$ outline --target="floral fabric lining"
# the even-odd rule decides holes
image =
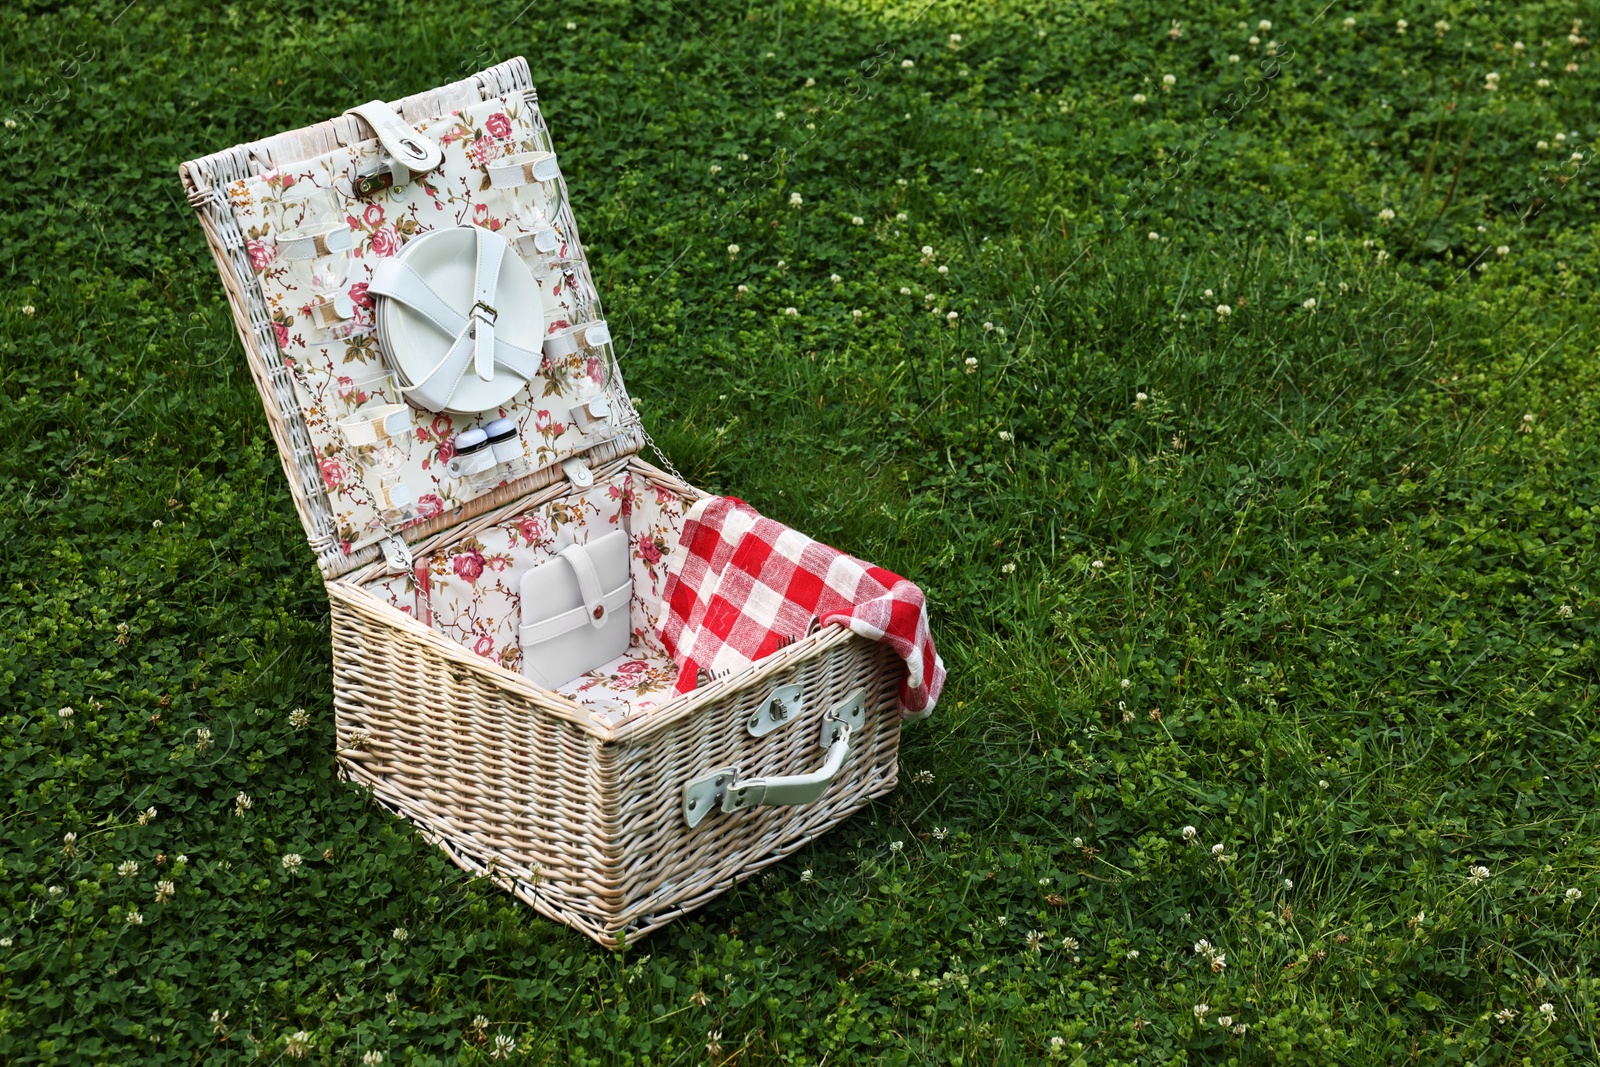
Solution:
[[[690,501],[636,473],[624,471],[607,480],[462,539],[442,551],[418,559],[415,573],[378,579],[366,584],[369,591],[478,654],[520,673],[522,654],[518,638],[521,613],[520,588],[522,576],[532,567],[552,561],[567,532],[581,544],[621,526],[629,532],[632,586],[629,623],[633,635],[627,653],[556,690],[612,725],[670,700],[677,671],[658,636],[666,574],[666,554],[679,538]]]
[[[515,92],[418,125],[443,150],[444,166],[401,187],[355,198],[352,180],[360,164],[376,159],[376,140],[348,146],[320,157],[229,184],[227,194],[271,316],[282,358],[293,373],[295,392],[308,429],[341,542],[346,553],[387,535],[370,493],[344,449],[336,423],[375,395],[362,385],[387,370],[375,333],[375,303],[368,290],[373,265],[399,252],[407,240],[434,229],[474,224],[502,232],[513,241],[525,233],[513,217],[507,192],[489,188],[485,168],[494,159],[539,147],[533,105]],[[454,435],[474,425],[509,416],[517,423],[528,459],[538,469],[586,449],[592,443],[568,418],[568,404],[556,393],[573,373],[573,368],[560,368],[528,384],[502,409],[473,416],[412,410],[411,444],[403,475],[425,520],[476,496],[444,469],[452,455]],[[305,191],[306,186],[331,192],[339,210],[355,241],[347,276],[336,285],[355,305],[355,321],[347,338],[335,339],[310,318],[314,289],[305,272],[279,254],[275,240],[285,206]],[[559,279],[542,287],[547,332],[563,328],[580,319],[573,287]],[[567,255],[567,237],[563,234],[559,255]]]

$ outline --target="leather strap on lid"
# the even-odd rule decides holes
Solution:
[[[575,353],[582,347],[594,347],[608,343],[612,340],[607,324],[602,320],[581,325],[565,332],[547,337],[543,344],[543,350],[546,357],[552,360],[558,360]]]
[[[491,188],[514,188],[523,185],[554,180],[561,175],[556,155],[550,152],[526,152],[499,159],[488,164],[486,168]]]
[[[473,325],[475,369],[480,380],[489,381],[493,380],[494,348],[494,324],[499,314],[493,305],[501,262],[507,245],[505,239],[485,240],[483,235],[487,232],[480,227],[474,227],[478,235],[474,295],[475,302],[469,312]]]
[[[403,121],[389,105],[380,100],[375,100],[346,111],[362,118],[372,127],[384,149],[393,161],[402,165],[413,174],[422,174],[438,168],[443,162],[442,152],[438,145]]]
[[[279,254],[287,261],[301,261],[334,254],[352,251],[356,244],[353,231],[341,226],[328,232],[309,235],[278,236],[276,244]]]
[[[606,612],[604,592],[597,572],[585,546],[578,544],[573,544],[562,550],[558,555],[572,566],[577,578],[586,613],[592,626],[597,629],[604,624]]]

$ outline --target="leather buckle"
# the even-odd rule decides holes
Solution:
[[[469,311],[469,316],[474,318],[485,319],[490,325],[494,325],[497,321],[498,314],[497,309],[480,300],[475,303]]]

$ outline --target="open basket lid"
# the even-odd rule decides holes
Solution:
[[[322,572],[331,579],[383,556],[403,559],[405,546],[566,478],[580,484],[588,468],[638,450],[646,439],[616,363],[612,342],[525,59],[517,57],[462,80],[388,104],[372,102],[324,123],[242,145],[182,164],[180,175],[207,237],[302,520]],[[528,474],[509,480],[457,477],[451,464],[456,434],[502,419],[514,424]],[[490,248],[514,259],[496,276],[524,301],[530,274],[542,306],[502,317],[489,301],[468,302],[478,277],[437,251]],[[416,289],[396,289],[402,259],[443,299],[425,309]],[[426,377],[436,361],[453,350],[468,355],[460,381]],[[367,460],[375,446],[385,447],[381,474]]]

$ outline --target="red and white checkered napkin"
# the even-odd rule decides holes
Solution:
[[[805,636],[813,622],[846,626],[862,636],[889,644],[906,663],[907,672],[898,694],[903,717],[920,718],[931,713],[947,675],[931,639],[923,591],[902,577],[839,552],[760,514],[738,498],[712,497],[696,502],[687,515],[680,541],[669,555],[661,637],[679,670],[676,692],[693,692],[704,670],[714,678],[733,673]]]

